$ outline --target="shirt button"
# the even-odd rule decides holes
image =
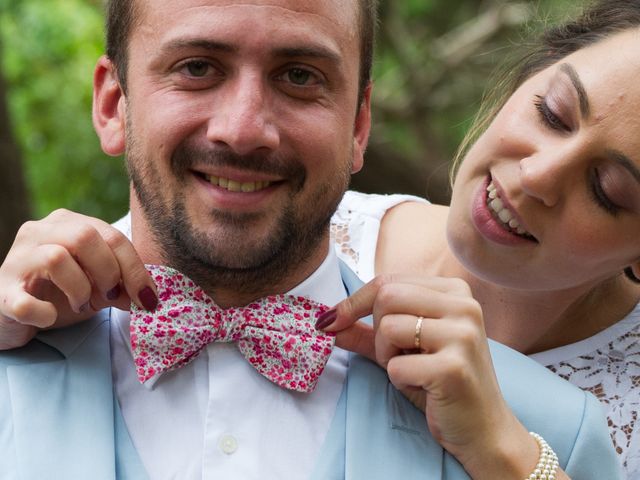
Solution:
[[[218,444],[221,451],[226,454],[229,455],[233,454],[237,449],[238,447],[238,443],[236,438],[231,435],[224,435],[220,437]]]

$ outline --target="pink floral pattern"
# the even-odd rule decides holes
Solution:
[[[316,331],[315,324],[317,317],[329,308],[306,298],[286,295],[269,296],[243,307],[224,309],[218,307],[208,295],[190,279],[176,270],[166,266],[146,265],[158,288],[159,304],[154,312],[144,311],[132,303],[130,330],[131,344],[139,381],[144,382],[164,372],[178,368],[190,362],[212,341],[235,342],[243,355],[261,374],[281,387],[300,392],[309,392],[314,389],[332,350],[335,340],[334,335]]]

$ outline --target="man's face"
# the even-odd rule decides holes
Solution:
[[[165,261],[212,289],[223,287],[253,292],[274,285],[305,265],[314,265],[327,253],[327,223],[348,184],[350,174],[360,168],[369,128],[369,97],[358,110],[359,40],[357,4],[345,5],[344,0],[266,0],[240,3],[226,0],[139,0],[141,8],[141,19],[130,35],[127,97],[120,100],[117,113],[123,118],[127,161],[134,189],[131,209],[145,214],[134,220],[134,236],[153,238],[156,250],[146,261]]]

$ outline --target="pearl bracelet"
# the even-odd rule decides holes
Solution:
[[[539,446],[540,454],[538,462],[534,470],[525,480],[555,480],[558,468],[559,468],[558,457],[545,440],[538,434],[533,432],[529,432],[531,436],[535,439]]]

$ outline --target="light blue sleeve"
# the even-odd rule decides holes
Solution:
[[[615,452],[611,455],[612,447],[612,442],[605,419],[605,415],[600,403],[595,397],[585,392],[585,402],[582,426],[576,437],[574,448],[570,455],[565,468],[566,473],[573,479],[593,478],[614,479],[623,478],[618,456]]]
[[[514,413],[526,428],[543,436],[558,456],[560,465],[573,480],[615,480],[623,478],[619,461],[611,440],[604,412],[598,400],[591,394],[582,390],[559,377],[527,357],[503,345],[489,341],[495,370],[504,397]]]

